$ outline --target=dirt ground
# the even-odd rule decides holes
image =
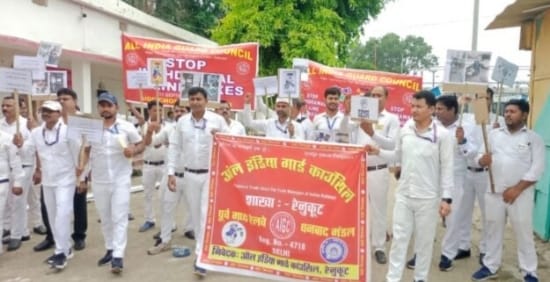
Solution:
[[[184,258],[174,258],[170,251],[154,256],[147,255],[146,250],[153,245],[152,235],[159,230],[158,224],[153,230],[142,233],[138,232],[139,227],[143,222],[143,193],[132,193],[132,212],[136,219],[129,223],[128,244],[124,261],[124,273],[120,276],[115,276],[110,273],[109,266],[98,267],[96,262],[105,252],[96,210],[93,202],[88,203],[88,218],[89,222],[87,244],[86,249],[75,253],[74,258],[70,260],[66,269],[59,273],[52,271],[44,261],[52,253],[49,251],[36,253],[31,248],[42,240],[42,236],[33,234],[31,240],[24,243],[20,249],[14,252],[5,252],[0,257],[0,281],[13,282],[48,281],[177,281],[181,282],[196,281],[222,281],[233,282],[266,281],[257,278],[209,272],[206,278],[200,279],[196,278],[192,273],[193,256]],[[438,229],[429,281],[470,281],[471,274],[479,268],[478,257],[479,251],[476,246],[479,238],[479,230],[481,225],[477,211],[474,229],[474,245],[471,258],[455,262],[455,268],[449,272],[440,272],[437,267],[440,254],[440,245],[444,230],[440,225]],[[516,246],[511,229],[508,227],[505,240],[503,265],[499,273],[499,278],[491,281],[522,281],[517,265]],[[538,274],[542,281],[550,281],[544,278],[550,277],[550,245],[537,239],[537,252],[539,256],[539,269]],[[387,265],[377,265],[372,258],[372,282],[383,282],[387,269]],[[173,236],[172,243],[176,245],[186,245],[193,248],[194,242],[184,238],[180,227]],[[403,281],[413,281],[412,270],[405,270]],[[181,226],[183,215],[183,210],[180,206],[178,214],[177,223]],[[388,200],[390,215],[393,203],[393,189]],[[396,187],[394,182],[391,187]]]

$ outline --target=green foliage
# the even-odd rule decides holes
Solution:
[[[410,35],[405,38],[400,38],[396,33],[389,33],[380,38],[371,38],[364,44],[356,43],[351,46],[350,57],[349,62],[347,66],[353,68],[378,70],[399,73],[408,73],[424,69],[428,69],[438,65],[438,60],[436,56],[432,54],[432,47],[425,42],[423,38]]]
[[[348,45],[360,33],[360,27],[365,21],[379,13],[384,4],[385,0],[251,0],[224,0],[223,3],[227,14],[213,30],[211,38],[221,44],[225,44],[245,42],[260,42],[260,75],[276,74],[277,68],[291,65],[292,59],[297,57],[308,58],[332,66],[342,66],[348,54]]]
[[[224,14],[222,7],[222,0],[156,0],[152,1],[140,0],[123,0],[135,7],[153,15],[165,21],[173,24],[196,34],[206,37],[210,37],[210,30],[218,24],[219,20]],[[154,8],[148,7],[147,2],[155,3]]]

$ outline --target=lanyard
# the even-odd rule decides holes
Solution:
[[[107,132],[108,131],[111,133],[117,135],[115,134],[119,134],[118,125],[118,123],[115,123],[111,128],[107,128]]]
[[[287,131],[288,125],[282,128],[279,126],[279,122],[277,120],[273,121],[275,122],[275,125],[278,130],[284,134],[287,134]]]
[[[326,117],[326,122],[329,129],[329,130],[333,131],[331,130],[333,129],[336,122],[338,118],[337,115],[331,123],[330,120],[328,116],[324,116]]]
[[[60,123],[57,127],[56,131],[55,140],[52,142],[48,142],[46,139],[46,127],[44,127],[42,133],[45,145],[50,146],[51,146],[59,142],[60,130],[61,125]]]
[[[433,129],[433,138],[423,136],[419,135],[416,129],[415,127],[414,129],[414,133],[415,131],[416,136],[424,140],[426,140],[432,143],[437,143],[437,126],[434,124],[432,125]]]
[[[199,129],[204,130],[206,128],[207,120],[203,118],[201,123],[199,119],[199,122],[195,121],[196,120],[192,117],[191,116],[191,121],[193,126],[195,129]]]

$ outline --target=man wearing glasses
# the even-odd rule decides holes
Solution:
[[[400,282],[406,261],[407,250],[411,236],[415,232],[415,242],[416,264],[414,278],[416,282],[426,281],[429,272],[438,216],[446,217],[450,213],[451,191],[453,183],[454,139],[444,127],[435,122],[433,118],[436,102],[434,95],[428,91],[420,91],[413,95],[411,106],[412,121],[407,122],[401,130],[396,143],[396,149],[392,151],[382,150],[371,144],[364,147],[369,154],[378,155],[389,162],[396,161],[401,163],[401,176],[396,194],[393,216],[393,232],[394,238],[390,252],[389,268],[386,277],[386,282]]]

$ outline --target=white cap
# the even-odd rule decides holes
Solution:
[[[276,102],[277,103],[286,103],[290,105],[292,104],[291,101],[292,100],[287,97],[279,97],[281,96],[277,97]]]
[[[56,111],[60,112],[62,109],[62,107],[60,103],[56,101],[49,100],[47,101],[46,101],[42,104],[41,108],[45,108],[50,110],[52,111]]]

